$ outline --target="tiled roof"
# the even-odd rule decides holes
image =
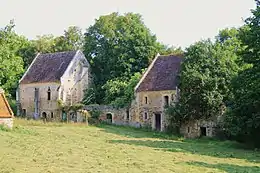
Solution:
[[[13,113],[9,105],[7,100],[4,95],[4,93],[0,87],[0,118],[11,118],[13,117]]]
[[[48,82],[55,82],[59,81],[61,76],[63,75],[69,64],[75,55],[77,51],[69,51],[65,52],[59,52],[55,53],[39,54],[35,59],[25,75],[22,79],[20,83],[25,84],[31,83]]]
[[[177,78],[176,78],[180,70],[180,67],[182,59],[183,58],[179,56],[170,55],[166,56],[158,56],[150,66],[144,77],[141,82],[136,88],[136,92],[147,91],[151,91],[170,90],[175,90],[177,85]]]

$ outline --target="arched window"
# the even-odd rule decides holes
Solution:
[[[54,118],[54,115],[52,111],[51,114],[51,118]]]
[[[51,91],[49,86],[47,93],[47,100],[51,100]]]

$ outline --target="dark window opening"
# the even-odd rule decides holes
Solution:
[[[22,109],[22,116],[26,116],[26,109]]]
[[[169,96],[164,96],[164,104],[165,106],[169,106]]]
[[[112,114],[111,113],[107,113],[106,116],[107,121],[108,123],[112,123]]]
[[[200,127],[200,136],[206,136],[206,127]]]
[[[126,112],[126,119],[129,120],[129,109],[127,109]]]
[[[188,127],[188,133],[190,133],[190,127]]]
[[[49,86],[47,94],[47,100],[51,100],[51,91]]]
[[[147,112],[145,112],[144,117],[145,120],[147,120],[148,116]]]
[[[51,114],[51,118],[54,118],[54,115],[52,111]]]
[[[145,104],[148,104],[148,99],[149,98],[145,97]]]

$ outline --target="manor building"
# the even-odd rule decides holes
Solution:
[[[19,81],[19,85],[17,91],[17,96],[16,98],[18,110],[18,115],[36,119],[43,118],[50,120],[64,120],[78,118],[74,115],[69,116],[64,112],[62,112],[60,107],[58,103],[59,100],[65,104],[70,105],[81,102],[84,94],[84,90],[88,88],[91,80],[90,75],[90,66],[83,53],[79,50],[77,51],[72,51],[52,53],[40,54],[37,55],[25,73]]]

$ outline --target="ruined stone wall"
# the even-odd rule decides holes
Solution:
[[[196,138],[201,136],[202,135],[201,128],[202,127],[206,128],[206,132],[205,136],[212,137],[214,137],[216,133],[216,131],[217,121],[214,119],[210,120],[196,120],[190,121],[182,125],[180,129],[180,133],[185,136],[183,137],[190,138]]]
[[[124,125],[128,124],[126,109],[119,109],[112,107],[114,106],[102,105],[88,105],[84,107],[85,110],[90,111],[96,110],[101,112],[100,117],[101,120],[106,121],[107,121],[107,114],[111,114],[112,116],[112,122],[110,123],[120,125]]]

